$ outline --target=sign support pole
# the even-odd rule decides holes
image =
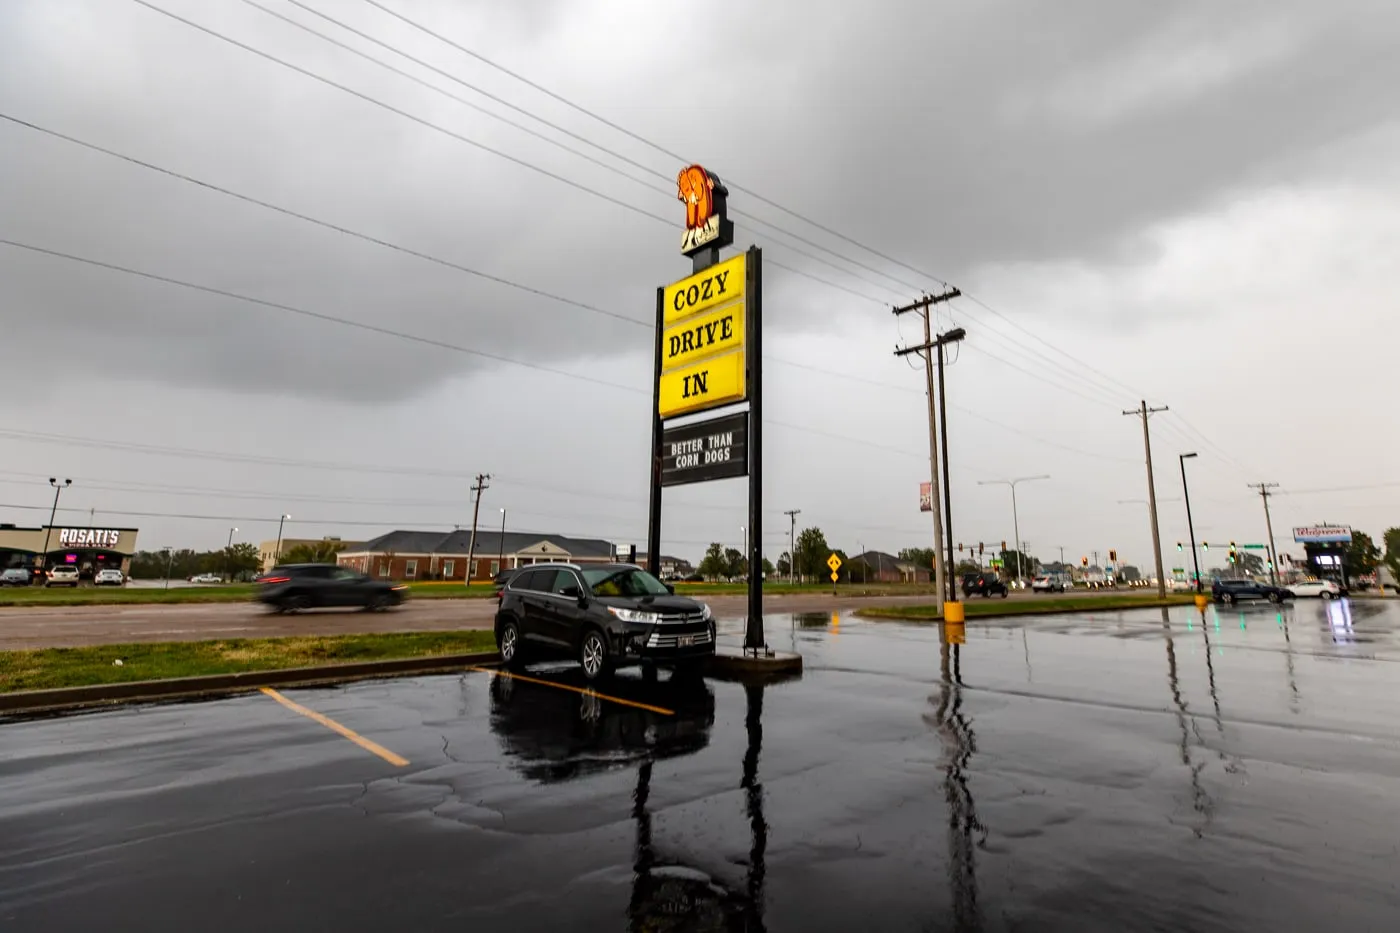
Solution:
[[[755,654],[767,647],[763,624],[762,505],[762,432],[763,428],[762,405],[762,252],[756,246],[747,251],[745,296],[747,337],[746,343],[747,391],[749,406],[749,484],[748,607],[744,649]]]
[[[649,508],[647,560],[647,571],[654,576],[659,576],[661,539],[662,499],[662,472],[663,454],[662,443],[663,425],[660,413],[660,405],[664,320],[664,287],[658,287],[656,295],[656,315],[653,382],[654,392],[651,410],[652,426],[651,451],[652,455]]]

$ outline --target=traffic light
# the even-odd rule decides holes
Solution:
[[[1208,542],[1203,541],[1202,546],[1203,550],[1207,551],[1209,550],[1209,546]]]
[[[1089,563],[1089,560],[1087,556],[1083,556],[1081,559],[1081,564],[1083,567],[1087,567]]]
[[[1003,539],[1001,542],[1001,552],[1004,554],[1007,550],[1006,541]]]
[[[959,542],[958,549],[960,555],[963,551],[963,544]]]
[[[1116,549],[1109,549],[1109,558],[1111,562],[1115,563],[1117,562]]]
[[[1183,550],[1183,546],[1182,542],[1177,542],[1177,549],[1179,552]]]
[[[1229,544],[1229,551],[1231,555],[1235,555],[1237,550],[1236,544],[1233,540]]]
[[[980,557],[984,552],[984,546],[983,542],[978,542],[978,553]]]

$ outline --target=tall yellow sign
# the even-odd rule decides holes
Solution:
[[[658,405],[659,415],[664,419],[743,401],[746,397],[746,298],[747,254],[741,254],[664,288],[661,371]]]

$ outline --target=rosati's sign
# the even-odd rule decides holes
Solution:
[[[113,529],[81,528],[64,528],[59,530],[58,543],[60,547],[115,547],[118,543],[121,531]]]
[[[667,429],[662,436],[662,486],[669,486],[744,476],[748,473],[748,412],[740,412]]]
[[[678,190],[677,196],[686,206],[686,227],[682,237],[681,253],[688,256],[707,248],[717,250],[733,243],[733,223],[726,218],[727,191],[718,178],[699,165],[690,165],[680,171],[677,178]]]
[[[748,255],[741,254],[663,288],[661,299],[663,331],[659,349],[661,374],[658,395],[658,411],[663,420],[745,400],[746,396],[747,290]]]
[[[1346,526],[1329,526],[1323,525],[1297,527],[1293,529],[1294,541],[1300,543],[1324,543],[1339,542],[1346,543],[1352,541],[1352,530]]]

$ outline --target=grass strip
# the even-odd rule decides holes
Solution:
[[[1101,611],[1192,604],[1192,594],[1169,594],[1164,600],[1153,594],[1131,594],[1015,600],[981,600],[964,602],[966,617],[1008,616],[1090,611]],[[941,619],[941,605],[913,605],[857,609],[855,615],[866,618],[914,621],[937,621]]]
[[[0,652],[0,693],[35,689],[58,688],[318,666],[329,664],[426,657],[495,650],[493,632],[473,630],[457,632],[391,633],[125,644]]]

